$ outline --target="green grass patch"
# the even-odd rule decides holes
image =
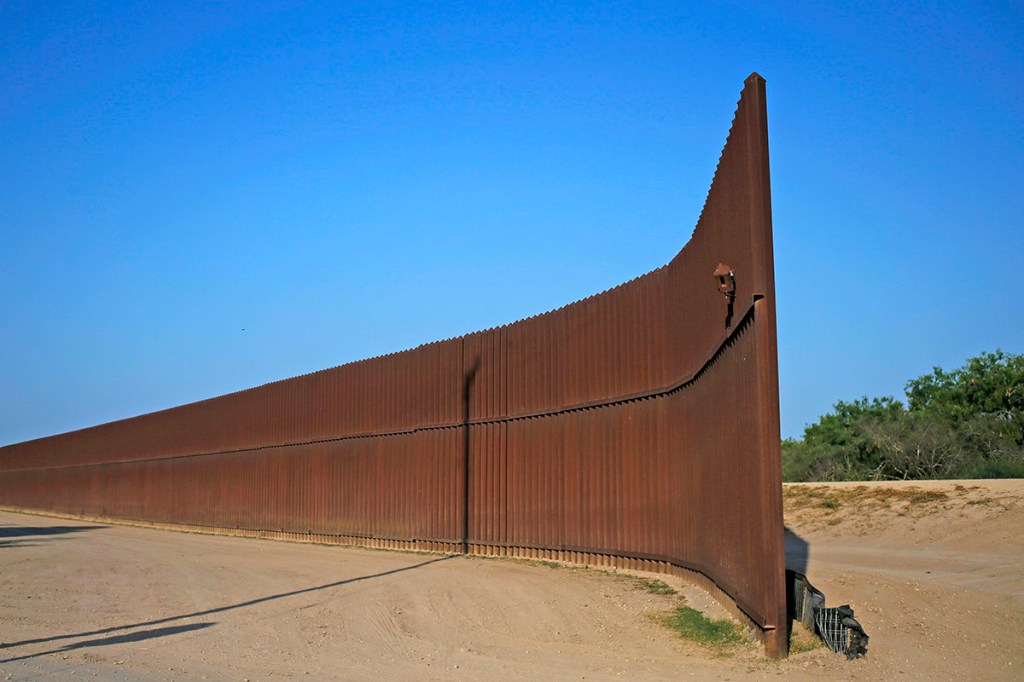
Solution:
[[[665,625],[674,630],[683,638],[697,643],[722,653],[743,644],[746,640],[737,624],[729,619],[710,619],[700,612],[686,605],[680,605],[671,613],[665,617]]]

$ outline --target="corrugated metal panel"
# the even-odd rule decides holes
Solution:
[[[761,630],[770,653],[785,653],[786,635],[773,274],[764,83],[756,74],[748,79],[700,219],[690,241],[669,265],[597,296],[509,325],[176,408],[0,449],[0,503],[13,507],[330,540],[377,546],[536,556],[611,565],[694,571],[725,592]],[[720,262],[735,272],[735,298],[718,293],[711,275]]]

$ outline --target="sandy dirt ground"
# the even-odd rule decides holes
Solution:
[[[757,646],[744,646],[723,655],[682,640],[658,621],[682,599],[716,616],[718,610],[701,592],[665,577],[682,595],[651,595],[633,581],[595,569],[560,568],[515,561],[378,551],[191,534],[0,512],[0,680],[267,680],[291,678],[361,680],[487,680],[852,679],[1024,679],[1024,480],[881,484],[787,485],[787,563],[807,574],[833,605],[850,602],[871,638],[868,656],[853,662],[819,647],[778,662],[766,660]]]

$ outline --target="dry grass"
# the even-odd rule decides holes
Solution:
[[[616,577],[629,583],[637,589],[659,595],[673,595],[678,592],[666,583],[660,580],[642,577],[624,573],[614,573]]]
[[[789,650],[791,655],[794,655],[822,648],[825,646],[822,640],[799,621],[793,621],[790,636]]]
[[[789,513],[815,509],[823,510],[827,513],[843,510],[872,511],[887,509],[902,511],[913,508],[917,509],[934,505],[938,508],[951,499],[947,492],[936,490],[927,490],[915,487],[893,488],[869,486],[837,487],[810,485],[786,485],[783,492],[785,511]]]

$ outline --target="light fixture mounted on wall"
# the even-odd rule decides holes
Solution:
[[[723,263],[719,263],[714,272],[714,276],[717,285],[718,291],[727,297],[731,302],[735,297],[735,278],[733,269],[728,265]]]

